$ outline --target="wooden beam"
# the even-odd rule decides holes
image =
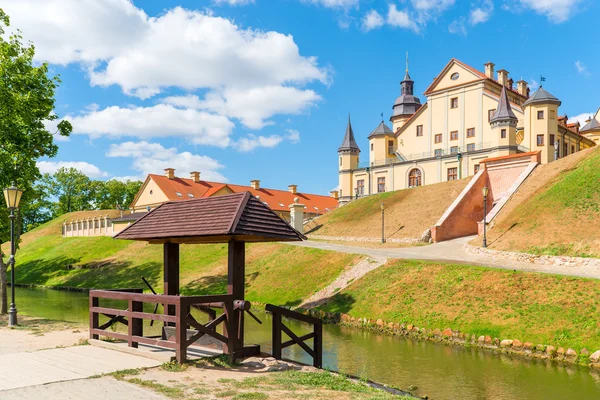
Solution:
[[[164,253],[164,271],[163,278],[164,288],[163,295],[170,295],[174,296],[179,294],[179,267],[180,269],[179,260],[179,244],[175,243],[166,243],[163,245]],[[168,315],[175,315],[175,305],[170,305],[165,308]],[[173,323],[168,325],[173,326]]]
[[[245,290],[245,242],[239,241],[232,239],[228,245],[228,294],[233,295],[233,300],[244,300]],[[234,353],[242,349],[244,345],[244,311],[238,309],[233,312],[233,317],[230,322],[231,330],[227,333],[234,336],[233,344],[234,348],[228,350]]]

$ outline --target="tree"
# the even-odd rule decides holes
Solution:
[[[96,186],[95,195],[95,209],[127,209],[142,185],[142,181],[132,181],[128,180],[124,182],[115,180],[104,181],[95,181]]]
[[[55,217],[69,212],[93,209],[94,186],[89,178],[82,172],[74,168],[66,168],[62,167],[52,175],[45,173],[41,180],[41,184],[49,194],[58,200],[52,206],[52,216]]]
[[[4,188],[14,183],[24,190],[23,207],[32,198],[31,194],[33,183],[41,176],[35,162],[41,157],[52,157],[56,155],[58,148],[53,140],[53,135],[69,136],[72,130],[71,124],[67,121],[60,121],[56,126],[56,132],[50,133],[46,127],[60,118],[53,113],[55,101],[54,95],[60,81],[58,76],[48,77],[48,65],[44,63],[36,67],[33,61],[35,49],[31,43],[23,45],[20,31],[6,38],[5,33],[10,24],[9,17],[0,8],[0,186]],[[0,313],[7,313],[7,284],[6,279],[7,265],[4,259],[5,255],[0,248],[0,285],[1,295]],[[0,202],[0,243],[9,240],[9,228],[8,211],[4,202]]]

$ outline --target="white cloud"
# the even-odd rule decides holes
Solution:
[[[540,86],[539,82],[536,80],[532,78],[531,78],[529,83],[528,86],[530,89],[532,93],[537,90]]]
[[[231,6],[239,6],[246,5],[254,3],[254,0],[212,0],[214,4],[219,5],[227,4]]]
[[[550,22],[559,23],[564,22],[579,11],[578,7],[583,0],[519,0],[519,4],[523,7],[530,9],[539,14],[546,16]]]
[[[585,125],[587,120],[591,118],[594,114],[593,112],[588,112],[590,113],[583,113],[573,116],[568,119],[568,123],[572,123],[579,122],[582,128]]]
[[[375,10],[371,10],[362,18],[362,28],[364,31],[368,31],[382,27],[385,23],[384,18]]]
[[[388,24],[394,27],[398,27],[410,29],[418,33],[419,28],[415,22],[409,15],[407,11],[402,10],[398,10],[395,4],[390,4],[388,10],[386,21]]]
[[[277,135],[265,136],[258,136],[251,134],[247,136],[249,137],[239,139],[234,145],[239,151],[244,152],[248,152],[253,150],[259,147],[271,148],[275,147],[280,144],[283,140],[282,136]]]
[[[143,139],[159,137],[178,136],[187,138],[193,143],[226,147],[229,143],[234,124],[225,117],[193,109],[180,109],[164,103],[149,107],[135,107],[125,108],[114,106],[95,111],[88,112],[78,116],[69,116],[65,117],[73,126],[73,134],[86,134],[93,138],[104,136],[115,137],[135,137]]]
[[[473,8],[470,12],[469,21],[471,25],[475,25],[487,22],[490,18],[492,14],[494,9],[494,5],[492,0],[485,0],[480,2],[478,7]]]
[[[464,17],[460,17],[452,22],[448,27],[448,31],[453,34],[459,34],[465,36],[467,35],[466,25],[465,23],[465,19]]]
[[[273,123],[267,120],[277,114],[299,114],[318,103],[322,98],[312,90],[301,90],[295,87],[279,86],[264,86],[244,90],[230,89],[209,92],[203,100],[194,95],[166,97],[162,102],[178,107],[189,107],[208,111],[231,118],[236,118],[249,128],[254,129],[260,129]]]
[[[575,66],[579,74],[585,76],[585,77],[589,77],[591,75],[587,68],[582,62],[578,60],[578,61],[575,62]]]
[[[292,144],[296,144],[300,142],[300,135],[299,131],[292,129],[286,129],[287,134],[286,137]]]
[[[434,20],[446,10],[455,4],[455,0],[411,0],[413,7],[416,11],[417,15],[417,19],[420,25],[426,25],[427,21]]]
[[[41,173],[47,173],[51,174],[55,173],[58,169],[63,168],[72,168],[76,169],[80,171],[84,174],[91,178],[100,178],[108,176],[107,172],[102,171],[96,166],[92,164],[85,162],[56,161],[55,161],[38,161],[37,166]]]
[[[106,155],[108,157],[130,158],[133,160],[132,165],[132,169],[140,172],[140,176],[127,176],[115,178],[116,179],[144,179],[149,174],[162,174],[165,168],[175,168],[177,176],[186,177],[190,171],[200,171],[202,180],[212,180],[222,182],[227,182],[227,178],[217,171],[224,167],[219,162],[210,157],[191,153],[186,151],[180,152],[175,148],[166,148],[158,143],[151,143],[144,141],[139,142],[126,142],[111,145]]]
[[[303,0],[304,2],[319,5],[328,8],[339,8],[348,9],[354,7],[358,7],[359,3],[359,0]]]

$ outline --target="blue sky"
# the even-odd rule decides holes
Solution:
[[[600,16],[600,2],[589,0],[486,0],[477,2],[454,0],[218,0],[212,1],[190,0],[2,0],[1,6],[11,17],[12,29],[19,28],[36,46],[38,61],[46,60],[63,81],[57,93],[56,114],[73,122],[75,132],[69,140],[59,142],[59,155],[51,160],[40,160],[40,169],[50,172],[61,166],[76,166],[95,178],[143,178],[148,172],[161,173],[164,167],[174,167],[178,176],[188,176],[189,171],[200,170],[203,178],[246,184],[252,179],[260,179],[263,187],[282,188],[297,183],[300,191],[326,193],[337,185],[337,149],[344,133],[349,112],[363,157],[367,158],[367,135],[378,125],[382,111],[387,122],[404,73],[406,52],[410,52],[410,73],[423,103],[422,92],[453,56],[480,70],[488,60],[509,71],[514,80],[523,78],[536,86],[541,74],[546,77],[545,88],[563,101],[561,112],[573,117],[594,112],[600,107],[599,58],[596,27],[592,21]]]

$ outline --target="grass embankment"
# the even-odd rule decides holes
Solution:
[[[316,220],[320,226],[311,233],[316,235],[350,237],[381,238],[381,210],[380,205],[383,201],[385,208],[385,230],[387,238],[398,239],[407,238],[418,239],[426,229],[435,224],[468,183],[470,178],[384,193],[361,198],[328,213]]]
[[[333,297],[331,302],[322,308],[327,311],[345,313],[358,318],[383,319],[387,322],[409,323],[426,329],[449,328],[478,336],[487,335],[501,339],[515,339],[548,345],[569,347],[579,350],[585,347],[593,352],[600,348],[600,322],[598,316],[600,305],[600,280],[511,271],[461,265],[439,264],[428,262],[393,260],[386,265],[370,273]]]
[[[560,255],[590,257],[600,257],[600,180],[600,148],[594,148],[567,157],[549,164],[539,166],[536,169],[497,217],[493,229],[488,230],[488,245],[493,249],[525,252],[535,254]],[[474,244],[479,244],[480,240],[475,240]]]
[[[60,234],[60,227],[64,218],[52,221],[25,235],[17,255],[16,277],[19,284],[81,288],[121,288],[144,287],[141,277],[145,277],[158,291],[162,290],[162,246],[114,239],[107,237],[83,237],[63,238]],[[330,283],[346,268],[359,261],[361,256],[349,254],[341,254],[320,250],[273,243],[247,245],[246,264],[247,299],[259,302],[293,306]],[[194,294],[225,293],[227,282],[227,244],[212,245],[181,245],[180,272],[181,290],[183,294]],[[77,212],[67,218],[81,218]]]

